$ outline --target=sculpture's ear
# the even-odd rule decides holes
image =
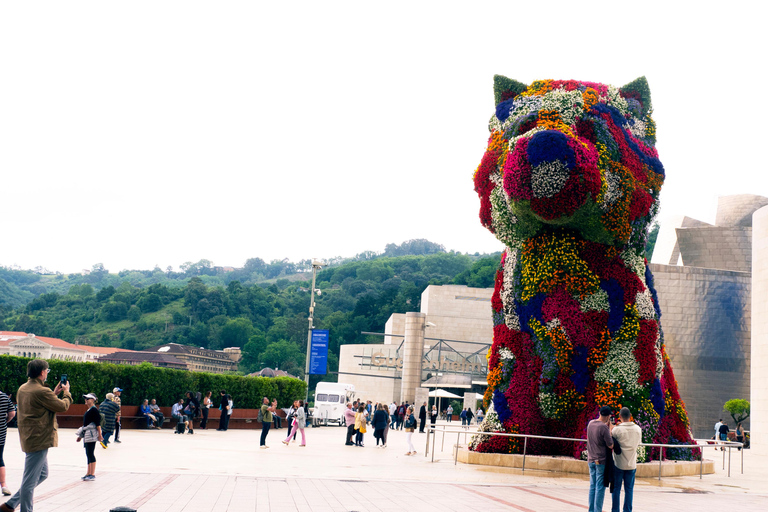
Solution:
[[[494,93],[495,105],[497,106],[502,102],[514,97],[526,90],[528,86],[520,82],[501,75],[494,75]]]
[[[627,98],[633,98],[637,100],[641,103],[644,115],[647,115],[652,109],[650,90],[646,77],[642,76],[620,88],[621,96]]]

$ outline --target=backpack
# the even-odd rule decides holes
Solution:
[[[234,403],[233,400],[230,399],[228,402],[229,408],[227,411],[228,414],[231,415],[233,411],[234,407]]]
[[[257,416],[257,422],[262,423],[263,423],[264,418],[263,417],[262,409],[260,408],[259,408]]]
[[[100,426],[102,430],[105,428],[106,424],[106,418],[104,414],[100,412]]]

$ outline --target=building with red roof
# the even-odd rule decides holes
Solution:
[[[105,355],[117,352],[134,352],[129,350],[112,347],[97,347],[85,345],[73,344],[57,338],[38,336],[32,333],[5,331],[0,331],[0,355],[5,354],[22,357],[29,357],[43,359],[53,359],[84,362],[89,361],[95,361]]]

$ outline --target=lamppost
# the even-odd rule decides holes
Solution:
[[[313,321],[315,301],[314,300],[316,277],[316,272],[325,264],[316,260],[312,260],[312,280],[308,323],[308,333],[305,368],[305,378],[306,386],[305,403],[308,398],[309,388],[309,381],[310,359],[311,351],[312,331],[314,328]],[[319,296],[321,294],[320,290],[317,290]]]

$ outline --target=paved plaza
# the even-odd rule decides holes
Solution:
[[[141,512],[191,511],[328,512],[409,510],[414,512],[483,510],[489,511],[585,511],[589,478],[502,468],[454,464],[451,451],[457,435],[447,436],[443,450],[438,436],[436,462],[424,456],[426,434],[413,434],[419,456],[405,456],[405,433],[391,431],[388,449],[377,449],[372,434],[366,434],[365,448],[343,446],[344,429],[337,427],[306,429],[308,447],[302,448],[295,443],[286,448],[280,441],[288,432],[284,429],[270,431],[267,450],[258,449],[259,430],[233,430],[223,432],[196,430],[194,435],[176,435],[170,430],[123,430],[121,444],[111,444],[107,451],[97,446],[97,480],[85,483],[79,479],[85,472],[85,455],[81,443],[75,442],[74,429],[59,430],[59,448],[49,450],[50,477],[36,491],[35,512],[106,512],[117,506],[129,506]],[[740,453],[733,450],[730,479],[722,468],[722,454],[708,451],[708,458],[716,457],[716,474],[703,477],[684,477],[637,481],[635,489],[635,510],[732,510],[768,510],[768,460],[745,451],[743,476],[739,471]],[[24,455],[20,450],[17,431],[9,428],[5,454],[9,487],[15,491],[20,481]],[[610,497],[606,498],[604,510],[610,510]]]

